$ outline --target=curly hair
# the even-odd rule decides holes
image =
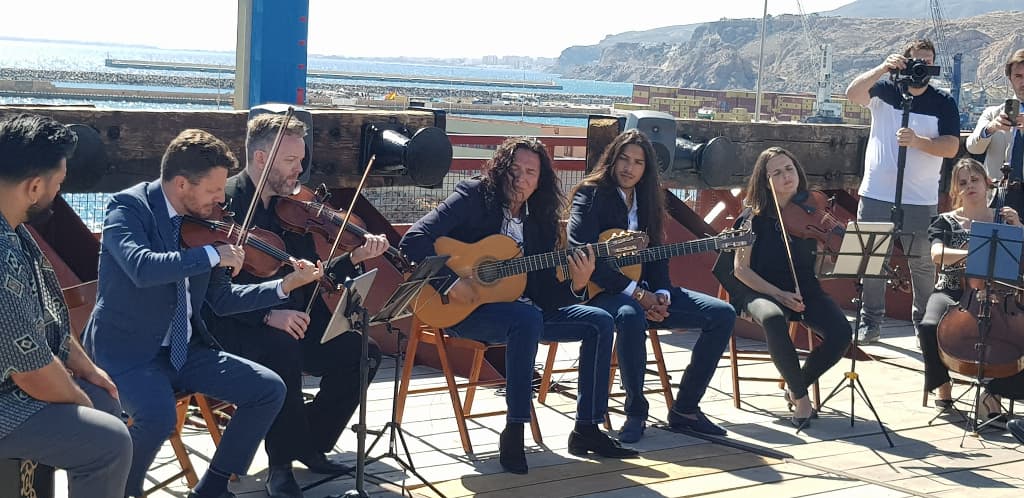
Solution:
[[[663,239],[664,193],[661,187],[657,164],[658,160],[652,143],[644,133],[633,128],[620,134],[604,149],[594,169],[573,189],[571,199],[581,186],[619,187],[614,174],[614,165],[627,145],[637,145],[643,149],[645,168],[639,181],[635,186],[639,226],[647,233],[652,245],[660,244]]]
[[[530,216],[539,220],[545,235],[549,237],[557,237],[559,230],[559,216],[565,199],[560,186],[560,182],[553,168],[552,162],[545,145],[536,138],[526,137],[510,137],[498,146],[492,157],[482,169],[482,187],[486,203],[491,210],[507,206],[514,175],[512,168],[515,154],[520,149],[536,153],[540,161],[540,173],[537,188],[528,200]]]

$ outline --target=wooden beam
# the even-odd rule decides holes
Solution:
[[[28,112],[48,115],[66,124],[84,124],[97,131],[106,156],[104,164],[91,166],[82,171],[70,171],[69,176],[76,192],[115,192],[139,182],[158,178],[161,158],[168,143],[185,128],[200,128],[212,133],[226,142],[243,165],[247,110],[206,111],[97,109],[90,107],[34,107],[0,106],[0,114],[11,112]],[[434,125],[434,114],[422,111],[347,110],[311,110],[314,125],[309,138],[313,158],[311,184],[324,183],[333,188],[355,187],[365,165],[358,164],[361,128],[364,123],[400,123],[413,130]],[[370,176],[366,186],[386,186],[412,184],[406,176]],[[77,175],[90,175],[84,183]]]

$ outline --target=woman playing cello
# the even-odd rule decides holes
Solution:
[[[949,372],[940,357],[937,335],[938,326],[948,307],[959,302],[963,294],[962,283],[965,269],[964,264],[972,221],[988,222],[1000,218],[1008,225],[1020,225],[1020,215],[1011,207],[1003,207],[997,212],[988,206],[987,193],[990,186],[985,166],[973,159],[966,158],[961,160],[953,167],[950,194],[953,210],[938,215],[930,226],[931,258],[939,267],[938,276],[934,289],[928,300],[924,317],[918,328],[918,334],[925,366],[925,390],[936,391],[935,407],[945,410],[952,406],[951,386]],[[1024,376],[1019,375],[993,380],[987,386],[988,393],[981,399],[990,417],[999,416],[1001,411],[997,394],[1007,395],[1015,398],[1024,397]]]
[[[746,203],[749,209],[743,216],[749,219],[756,237],[753,246],[737,250],[734,257],[734,276],[749,289],[742,296],[731,296],[737,307],[746,311],[765,331],[768,349],[773,361],[787,384],[786,402],[796,406],[791,421],[798,427],[814,414],[806,390],[826,371],[840,360],[852,338],[852,330],[843,312],[831,297],[823,291],[815,274],[815,253],[817,244],[814,239],[803,239],[786,234],[779,215],[796,195],[807,190],[807,182],[803,168],[790,152],[780,147],[771,147],[762,152],[756,160],[746,191]],[[796,313],[803,313],[805,322],[824,342],[814,349],[801,368],[796,350],[788,331],[788,323]],[[779,264],[789,260],[792,264]]]

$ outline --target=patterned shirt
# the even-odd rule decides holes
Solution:
[[[69,353],[68,345],[70,326],[68,311],[54,269],[44,256],[26,227],[22,226],[12,229],[6,219],[0,214],[0,372],[0,438],[4,438],[47,404],[30,396],[18,387],[11,378],[13,373],[37,370],[50,364],[55,356],[65,363]]]
[[[963,225],[959,219],[951,213],[942,213],[934,219],[929,229],[929,239],[932,244],[939,242],[949,248],[966,248],[971,234]],[[945,291],[955,292],[961,290],[961,285],[965,272],[965,262],[959,262],[954,264],[944,265],[939,268],[934,290]]]

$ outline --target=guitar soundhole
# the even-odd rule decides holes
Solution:
[[[483,267],[478,270],[478,281],[482,283],[488,284],[494,282],[500,278],[499,272],[497,267]]]

